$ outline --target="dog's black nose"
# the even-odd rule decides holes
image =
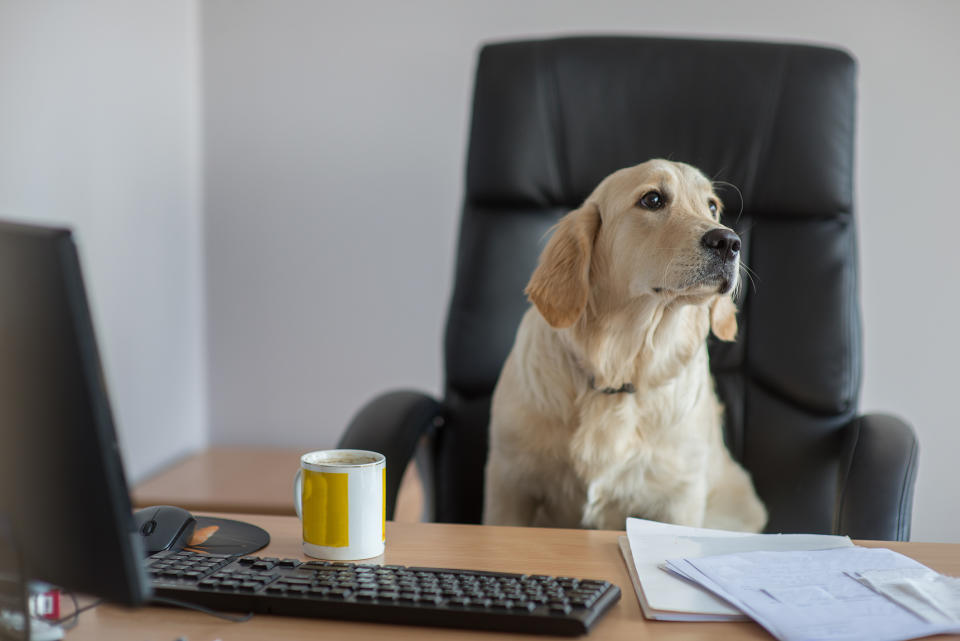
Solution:
[[[702,244],[708,249],[714,251],[725,261],[733,259],[739,253],[741,246],[741,240],[739,236],[731,230],[724,228],[715,228],[704,234],[701,240]]]

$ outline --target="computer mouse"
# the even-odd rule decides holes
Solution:
[[[196,520],[191,513],[184,509],[174,506],[163,505],[148,507],[135,512],[133,516],[138,531],[143,537],[144,546],[148,554],[152,554],[169,549],[179,549],[185,547],[196,525]]]

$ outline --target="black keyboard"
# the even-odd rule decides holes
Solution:
[[[620,589],[607,581],[483,571],[345,563],[205,554],[183,551],[164,551],[146,559],[156,596],[218,610],[376,622],[577,636],[586,633],[620,597]]]

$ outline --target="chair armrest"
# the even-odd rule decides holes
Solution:
[[[914,487],[917,469],[918,441],[912,427],[897,417],[884,414],[858,416],[848,426],[849,468],[840,488],[837,516],[837,532],[854,538],[884,540],[909,540]]]
[[[412,391],[394,391],[376,397],[366,404],[353,418],[337,444],[337,448],[373,450],[386,455],[386,519],[393,519],[397,496],[401,480],[408,463],[412,457],[420,438],[434,426],[436,419],[442,415],[442,406],[437,400],[423,393]]]

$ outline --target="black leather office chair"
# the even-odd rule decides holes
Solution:
[[[856,66],[850,55],[834,49],[765,43],[618,37],[584,37],[496,44],[484,47],[479,56],[455,282],[445,336],[445,387],[442,399],[411,391],[392,392],[370,401],[351,422],[339,446],[381,450],[388,458],[388,515],[392,512],[401,475],[422,437],[427,439],[417,455],[431,521],[480,522],[490,397],[526,303],[523,292],[549,228],[561,215],[578,206],[600,180],[614,170],[656,157],[684,161],[740,188],[721,192],[726,206],[725,221],[743,237],[743,259],[756,276],[743,290],[738,341],[710,346],[712,368],[726,411],[726,439],[731,452],[749,470],[770,514],[767,531],[841,533],[860,538],[906,540],[909,536],[918,445],[912,428],[894,416],[857,414],[862,355],[853,197]]]

